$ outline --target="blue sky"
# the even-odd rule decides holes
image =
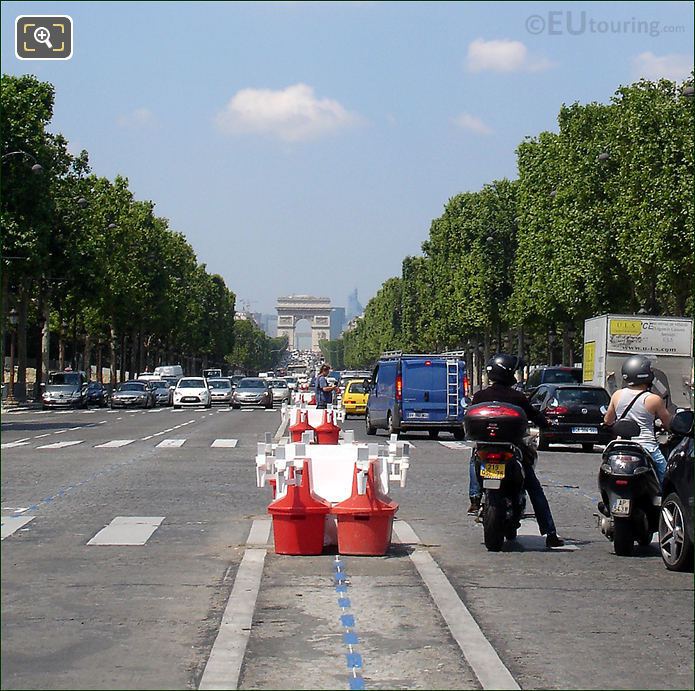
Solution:
[[[643,77],[682,79],[693,65],[693,5],[689,2],[594,3],[276,2],[259,3],[203,2],[2,2],[2,71],[13,74],[31,73],[57,87],[53,130],[64,133],[74,151],[88,149],[94,172],[104,176],[126,175],[137,198],[155,201],[157,213],[170,219],[171,227],[184,233],[209,271],[221,274],[240,300],[249,300],[253,311],[272,312],[278,295],[304,293],[331,297],[334,305],[345,306],[348,293],[357,286],[363,305],[390,276],[399,275],[404,256],[419,253],[430,223],[450,197],[502,177],[516,177],[515,148],[524,137],[554,127],[561,103],[607,101],[619,86]],[[68,14],[74,19],[75,55],[67,62],[22,62],[14,57],[14,20],[19,14]]]

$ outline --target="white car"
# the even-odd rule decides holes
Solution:
[[[204,406],[209,409],[212,404],[210,390],[209,392],[207,381],[201,377],[184,377],[178,381],[173,396],[173,407],[177,409],[183,406]]]

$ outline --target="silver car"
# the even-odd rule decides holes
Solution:
[[[208,387],[210,391],[211,399],[213,404],[218,403],[231,404],[233,391],[231,380],[227,378],[214,378],[212,379],[208,379]]]
[[[172,392],[169,385],[169,381],[161,380],[151,380],[147,382],[154,395],[156,405],[171,405],[173,396]]]
[[[253,377],[249,377],[241,380],[233,391],[232,407],[238,409],[244,406],[262,406],[269,410],[273,407],[273,397],[271,389],[267,386],[267,380]]]
[[[272,392],[273,400],[274,403],[281,402],[289,402],[291,397],[291,391],[286,381],[279,379],[268,380],[268,385]]]

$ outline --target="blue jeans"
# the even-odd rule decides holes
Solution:
[[[475,465],[475,453],[472,452],[470,461],[469,466],[469,497],[479,499],[482,493],[477,477]]]
[[[525,477],[524,487],[532,504],[541,535],[556,533],[556,529],[548,502],[541,485],[532,466],[524,463]]]
[[[665,472],[666,472],[667,462],[663,454],[659,448],[654,449],[649,452],[654,462],[655,469],[659,480],[660,486],[663,487],[663,483]]]

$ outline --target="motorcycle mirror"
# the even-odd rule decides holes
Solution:
[[[672,418],[670,427],[672,432],[680,436],[685,436],[691,434],[693,429],[694,413],[690,410],[683,410],[679,412]]]
[[[615,436],[627,439],[638,436],[640,432],[640,426],[633,420],[624,419],[616,422],[613,426],[613,431]]]

